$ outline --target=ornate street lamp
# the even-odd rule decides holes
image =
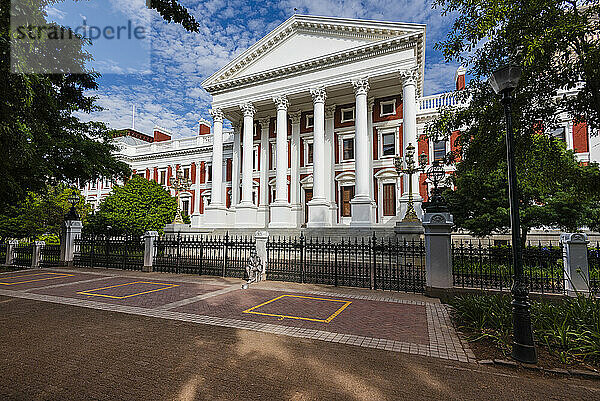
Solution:
[[[75,193],[73,193],[69,196],[68,200],[70,204],[71,202],[71,206],[66,216],[65,215],[65,220],[70,221],[80,220],[79,219],[79,217],[75,207],[76,204],[79,203],[79,196]]]
[[[177,170],[176,177],[170,187],[175,190],[177,206],[175,220],[174,218],[173,224],[185,224],[182,218],[181,209],[179,205],[180,203],[180,192],[189,190],[191,186],[191,181],[186,177],[184,177],[182,170]]]
[[[436,212],[447,212],[448,210],[446,203],[441,194],[442,190],[439,188],[439,184],[447,177],[444,169],[439,160],[435,160],[426,172],[427,176],[434,186],[431,192],[431,196],[429,202],[424,202],[423,205],[427,212],[433,213]]]
[[[427,164],[427,155],[423,151],[419,157],[419,165],[417,166],[414,159],[415,149],[413,145],[410,142],[406,149],[404,162],[405,168],[403,168],[403,159],[399,155],[394,157],[394,164],[398,175],[404,174],[408,174],[408,184],[409,182],[407,209],[402,222],[419,222],[419,219],[414,208],[412,189],[412,174],[425,171],[425,167]]]
[[[513,296],[512,306],[513,320],[513,338],[512,357],[516,360],[527,363],[537,363],[537,356],[533,336],[528,298],[528,291],[523,271],[520,231],[520,224],[515,162],[514,157],[514,136],[511,117],[512,92],[517,86],[521,72],[521,68],[513,64],[509,64],[496,70],[488,80],[496,94],[502,95],[501,100],[504,107],[506,126],[506,137],[510,212],[512,236],[512,254],[514,274],[511,291]]]

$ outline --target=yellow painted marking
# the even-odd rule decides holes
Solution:
[[[285,318],[303,320],[327,323],[331,322],[337,316],[353,302],[349,301],[339,300],[312,297],[295,295],[282,295],[275,298],[243,311],[243,313],[255,314],[267,316],[278,317],[282,320]],[[254,310],[270,303],[278,300],[284,298],[284,297],[299,298],[342,303],[344,304],[342,306],[326,319],[318,319],[295,316],[284,315],[278,314],[273,314],[258,312],[254,311]]]
[[[5,282],[0,282],[0,285],[12,285],[32,282],[45,280],[58,278],[62,278],[71,276],[75,276],[72,274],[58,273],[48,272],[43,273],[39,273],[23,275],[7,277],[3,278],[4,280],[9,279],[17,278],[30,277],[44,275],[55,275],[55,276],[30,280],[21,281],[9,283]]]
[[[179,286],[179,285],[167,283],[161,283],[151,282],[137,281],[134,282],[104,287],[77,292],[79,294],[91,296],[95,296],[111,298],[116,299],[123,299],[131,297],[145,294],[164,290]],[[95,294],[90,292],[97,291],[112,288],[124,286],[132,285],[135,284],[144,284],[161,285],[166,287],[142,292],[132,294],[124,296],[115,296],[103,294]]]

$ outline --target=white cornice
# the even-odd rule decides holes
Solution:
[[[357,54],[379,50],[399,43],[397,39],[415,38],[417,43],[418,64],[424,63],[425,25],[404,23],[326,17],[299,15],[294,15],[272,31],[225,66],[206,79],[202,84],[205,89],[212,93],[217,93],[234,86],[245,85],[258,81],[269,80],[276,76],[280,77],[317,68],[324,63],[331,63],[344,56],[352,56]],[[329,34],[367,38],[379,40],[375,42],[343,51],[258,73],[236,79],[231,77],[248,66],[271,49],[296,32],[307,32],[309,31]],[[423,64],[420,70],[424,70]]]

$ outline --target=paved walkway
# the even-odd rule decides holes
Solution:
[[[419,295],[275,282],[259,283],[246,290],[241,289],[242,280],[155,273],[148,273],[95,269],[68,269],[30,270],[0,274],[0,295],[6,296],[179,321],[250,330],[412,354],[465,362],[474,361],[474,357],[466,343],[460,340],[452,326],[446,307],[437,301]]]

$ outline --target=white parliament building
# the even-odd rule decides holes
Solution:
[[[426,26],[419,24],[294,15],[203,82],[203,86],[212,96],[211,122],[201,119],[197,137],[177,138],[158,126],[150,136],[133,130],[116,139],[120,147],[119,157],[129,163],[135,174],[162,184],[167,188],[178,170],[191,180],[191,189],[180,195],[180,206],[191,218],[193,229],[246,228],[301,228],[356,227],[369,228],[393,226],[404,216],[408,196],[408,175],[398,176],[394,167],[394,156],[401,155],[409,143],[428,156],[429,163],[444,156],[450,150],[453,141],[427,141],[423,136],[426,123],[436,116],[440,106],[457,104],[453,92],[423,97],[424,83]],[[572,119],[565,115],[563,127],[555,131],[577,154],[582,163],[600,159],[600,144],[597,137],[590,136],[585,124],[574,124]],[[412,186],[417,214],[422,214],[420,204],[428,195],[428,183],[425,174],[414,174]],[[95,205],[110,192],[111,182],[100,181],[86,185],[84,193],[88,201]],[[459,68],[453,78],[457,91],[465,87],[464,68]]]

